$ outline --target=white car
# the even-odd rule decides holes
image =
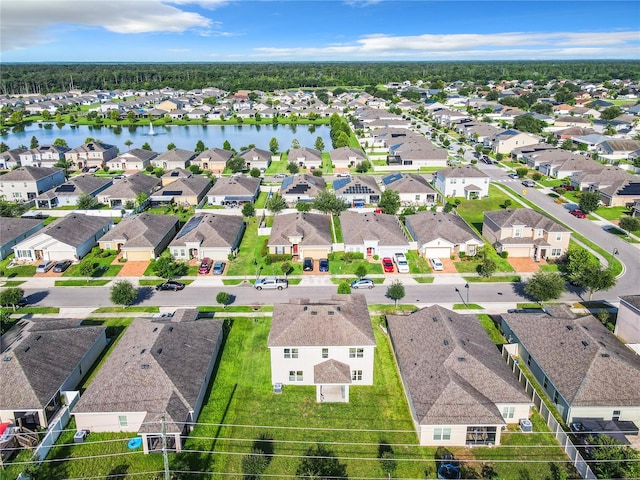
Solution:
[[[38,265],[36,269],[36,273],[45,273],[49,271],[50,269],[54,267],[55,263],[56,262],[50,261],[44,261]]]
[[[444,266],[440,259],[438,258],[430,258],[429,260],[434,271],[442,271],[444,270]]]
[[[409,273],[410,271],[408,262],[404,253],[397,253],[395,254],[394,255],[394,260],[396,264],[398,273]]]

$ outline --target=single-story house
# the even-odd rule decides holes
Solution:
[[[401,140],[391,144],[389,147],[389,153],[387,157],[387,164],[391,166],[395,169],[416,170],[422,167],[442,167],[446,166],[449,152],[445,149],[435,145],[425,137],[417,136],[405,141]]]
[[[326,189],[325,181],[320,177],[316,177],[309,174],[295,174],[284,179],[280,188],[280,193],[288,204],[295,204],[300,201],[309,202],[316,198],[318,194]]]
[[[193,177],[195,175],[191,171],[181,168],[175,168],[162,175],[161,180],[161,187],[165,187],[181,179],[185,179]]]
[[[245,160],[246,169],[250,170],[254,168],[258,168],[259,170],[264,171],[268,168],[271,162],[271,151],[255,148],[250,149],[239,153],[239,156]]]
[[[190,432],[198,418],[222,343],[223,334],[222,321],[214,320],[197,320],[197,309],[177,311],[171,319],[137,318],[131,323],[74,408],[73,413],[77,429],[93,432],[131,432],[141,437],[144,453],[162,450],[164,432],[167,448],[172,451],[181,452],[183,439]]]
[[[432,212],[421,212],[405,216],[405,225],[413,240],[417,242],[419,254],[425,258],[448,258],[452,255],[459,255],[463,253],[468,256],[474,256],[484,242],[462,218],[454,213]]]
[[[312,148],[302,147],[300,148],[291,148],[288,152],[288,161],[289,163],[293,162],[300,167],[304,167],[311,169],[320,168],[322,165],[322,152]]]
[[[105,162],[106,166],[113,170],[132,170],[141,171],[145,170],[147,166],[151,164],[151,160],[157,157],[158,153],[153,151],[142,149],[134,148],[116,157]]]
[[[90,174],[85,174],[72,177],[66,182],[39,195],[35,200],[37,208],[53,208],[61,206],[77,206],[79,198],[83,195],[88,195],[95,197],[101,192],[113,184],[113,179],[106,177],[100,177]]]
[[[254,203],[259,196],[261,179],[243,175],[241,176],[224,177],[218,178],[207,194],[207,203],[210,205],[238,205],[246,203]]]
[[[352,147],[345,146],[330,151],[329,153],[332,165],[336,169],[346,169],[351,168],[364,161],[367,160],[366,156],[362,150]]]
[[[193,258],[201,260],[206,257],[216,260],[226,260],[230,254],[236,254],[246,227],[242,216],[234,215],[224,215],[209,213],[192,216],[178,233],[169,246],[171,254],[176,260],[189,260]]]
[[[217,148],[213,148],[202,152],[193,159],[191,161],[191,165],[197,165],[200,169],[218,174],[221,174],[225,168],[228,160],[233,157],[233,153],[230,151]]]
[[[0,223],[0,260],[3,260],[13,253],[13,246],[27,238],[39,230],[43,228],[44,224],[43,220],[39,219],[6,217],[3,217]]]
[[[186,178],[181,178],[155,192],[148,198],[152,205],[160,205],[170,203],[187,207],[199,205],[211,187],[211,181],[208,177],[201,175],[196,175]]]
[[[138,195],[143,194],[149,196],[157,189],[161,182],[157,177],[138,172],[116,181],[112,185],[100,193],[97,197],[100,203],[107,204],[112,208],[124,208],[129,202],[133,205],[137,204]]]
[[[386,190],[393,190],[398,192],[401,204],[404,206],[411,206],[434,205],[437,200],[437,194],[428,181],[423,175],[402,173],[392,173],[382,178],[383,185]]]
[[[275,304],[268,339],[271,361],[271,379],[273,385],[316,385],[316,402],[348,402],[350,385],[373,385],[374,375],[374,355],[376,344],[365,296],[361,294],[334,295],[330,299],[312,302],[307,299],[293,299],[287,304]]]
[[[477,316],[459,313],[434,305],[406,315],[387,315],[387,322],[391,341],[420,445],[431,446],[487,446],[500,445],[502,429],[508,424],[516,424],[521,419],[528,419],[532,402],[502,358],[482,326]]]
[[[109,217],[91,216],[76,213],[72,213],[53,222],[24,240],[14,245],[13,249],[16,260],[32,262],[39,260],[46,260],[57,261],[66,259],[79,260],[87,254],[98,244],[98,240],[107,232],[113,224],[113,220]]]
[[[0,197],[10,202],[23,202],[35,199],[39,195],[53,188],[62,184],[66,181],[64,170],[59,168],[24,166],[11,171],[0,176]]]
[[[169,171],[177,168],[185,169],[190,165],[192,160],[196,158],[196,152],[183,149],[173,149],[162,153],[151,160],[151,164],[155,167],[159,167]]]
[[[377,183],[375,178],[371,176],[340,177],[333,181],[333,187],[335,196],[345,201],[353,207],[363,207],[367,204],[376,204],[380,201],[381,190]]]
[[[332,239],[330,217],[324,214],[302,212],[286,214],[278,214],[274,218],[268,243],[269,254],[291,254],[295,260],[307,257],[318,259],[326,258],[332,250]]]
[[[450,167],[437,171],[434,181],[434,186],[440,193],[446,197],[463,197],[467,199],[475,199],[488,196],[490,180],[487,174],[472,166],[467,165],[456,167]]]
[[[74,391],[91,368],[107,344],[105,326],[80,326],[81,320],[65,319],[48,319],[40,318],[36,321],[23,318],[3,336],[2,357],[0,364],[0,377],[4,386],[0,390],[0,422],[21,422],[24,427],[34,430],[47,427],[62,405],[61,394],[66,391]]]
[[[345,252],[359,252],[368,257],[376,255],[380,257],[391,257],[396,253],[407,253],[409,249],[409,243],[396,216],[387,214],[370,212],[360,213],[353,211],[345,211],[340,214],[340,222]]]
[[[179,230],[179,217],[170,215],[161,215],[146,213],[142,213],[134,216],[125,217],[99,240],[99,247],[106,250],[116,250],[122,253],[122,257],[131,261],[148,261],[158,258]]]

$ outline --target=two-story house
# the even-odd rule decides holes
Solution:
[[[35,199],[39,195],[47,191],[64,183],[65,181],[64,169],[58,168],[23,166],[9,172],[0,177],[0,198],[12,202],[23,202]]]
[[[474,199],[488,196],[490,180],[488,175],[481,171],[469,165],[447,168],[437,171],[434,181],[434,186],[440,193],[446,197],[463,197],[467,199]]]
[[[116,157],[118,153],[116,146],[97,142],[88,142],[78,147],[65,152],[65,159],[72,164],[75,164],[78,169],[82,169],[86,167],[96,167],[101,168],[108,161]]]

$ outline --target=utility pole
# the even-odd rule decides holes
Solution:
[[[165,480],[170,480],[170,475],[168,458],[167,445],[166,430],[166,426],[165,417],[163,416],[161,420],[162,430],[161,428],[162,436],[162,449],[164,464],[164,476]]]

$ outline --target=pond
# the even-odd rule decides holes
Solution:
[[[126,127],[105,127],[79,126],[72,128],[69,124],[59,127],[53,123],[52,128],[44,128],[43,124],[34,123],[26,126],[22,132],[10,133],[0,136],[0,140],[12,148],[23,146],[29,147],[32,137],[35,136],[40,145],[52,144],[58,137],[64,139],[70,148],[79,147],[89,137],[107,144],[116,145],[122,153],[132,148],[140,148],[146,141],[154,151],[162,153],[167,150],[167,145],[173,143],[178,148],[194,150],[198,141],[202,140],[207,148],[221,148],[227,139],[233,148],[238,151],[250,144],[268,151],[271,138],[275,137],[278,141],[280,152],[290,149],[293,140],[297,139],[301,146],[313,148],[317,137],[322,137],[325,147],[325,151],[331,149],[330,127],[325,125],[182,125],[154,126],[152,131],[149,126]],[[125,144],[129,139],[132,143],[129,148]]]

